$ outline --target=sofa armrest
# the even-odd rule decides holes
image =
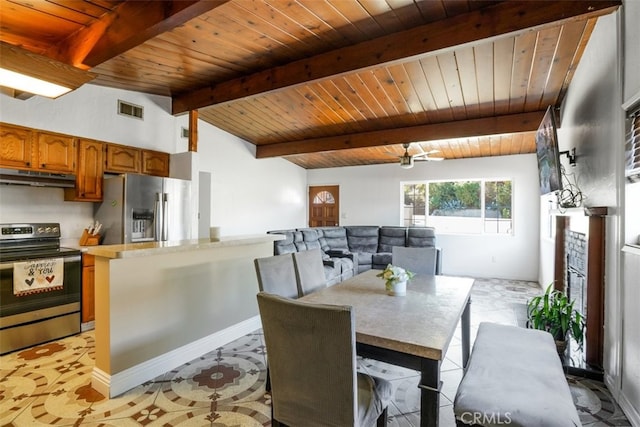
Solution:
[[[331,257],[340,257],[349,256],[352,254],[346,249],[330,249],[324,252],[329,255]]]
[[[348,258],[352,260],[354,267],[354,274],[357,274],[358,268],[358,255],[347,250],[343,249],[331,249],[324,252],[330,257],[333,258]]]
[[[328,266],[334,268],[335,266],[335,262],[332,260],[323,260],[323,265]]]

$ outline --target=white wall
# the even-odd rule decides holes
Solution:
[[[199,122],[199,153],[187,153],[187,140],[180,137],[180,128],[188,125],[188,116],[175,117],[170,114],[171,98],[88,85],[55,100],[35,96],[23,101],[0,94],[0,121],[116,143],[174,153],[175,166],[184,169],[193,166],[194,171],[178,170],[182,175],[198,177],[199,170],[212,172],[211,224],[222,226],[222,235],[263,232],[269,229],[299,227],[305,222],[306,170],[281,159],[256,160],[252,145],[203,122]],[[0,222],[30,221],[37,222],[60,222],[63,238],[77,238],[93,218],[93,202],[64,202],[62,189],[0,185]],[[118,98],[144,107],[144,121],[116,114]],[[198,182],[194,181],[194,202],[192,206],[197,207]]]
[[[599,18],[572,82],[562,107],[561,130],[559,134],[560,150],[576,147],[577,164],[574,170],[578,185],[585,197],[584,206],[608,206],[610,213],[606,220],[605,289],[605,327],[604,360],[605,382],[634,425],[640,425],[640,365],[638,361],[637,352],[640,347],[640,315],[634,306],[632,311],[623,302],[630,296],[637,295],[637,276],[626,274],[621,269],[621,254],[624,214],[624,171],[623,167],[624,149],[624,121],[621,106],[623,102],[623,87],[639,88],[638,67],[640,63],[640,50],[637,43],[638,28],[637,24],[640,20],[640,8],[637,1],[624,1],[625,14],[617,13]],[[626,47],[626,71],[623,67],[622,45]],[[622,276],[633,277],[634,281],[624,280]],[[628,79],[623,86],[623,75]],[[626,39],[622,39],[626,26]],[[551,258],[541,262],[553,262]]]
[[[401,225],[401,182],[425,180],[497,178],[513,179],[514,236],[481,236],[437,234],[437,245],[443,249],[443,272],[447,274],[538,281],[539,223],[539,208],[540,200],[536,158],[534,154],[472,159],[448,160],[441,162],[419,162],[411,169],[403,169],[397,164],[308,170],[308,185],[340,185],[340,225]]]
[[[640,25],[638,25],[640,18],[640,2],[636,0],[623,0],[624,30],[624,82],[623,86],[624,90],[624,100],[626,101],[640,92],[640,45],[638,42],[640,39]]]
[[[283,159],[255,159],[255,146],[220,129],[199,120],[198,125],[198,171],[210,172],[212,180],[211,205],[211,225],[221,227],[221,235],[231,235],[261,233],[274,229],[302,227],[305,223],[306,213],[306,170]]]
[[[51,99],[38,96],[22,101],[0,94],[0,121],[41,129],[101,140],[104,141],[174,153],[180,129],[176,127],[176,118],[171,115],[171,99],[167,97],[151,95],[87,84],[79,89],[57,99]],[[118,99],[144,107],[144,120],[129,117],[117,114]]]
[[[621,331],[615,329],[613,337],[617,339],[621,336],[622,348],[616,347],[620,355],[619,359],[621,374],[618,378],[620,382],[611,381],[616,385],[620,386],[619,400],[628,416],[636,426],[640,426],[640,311],[637,307],[640,296],[638,275],[640,271],[640,255],[636,253],[625,253],[622,265],[622,279],[619,287],[618,300],[623,302],[611,309],[622,308],[611,316],[618,322],[616,326],[621,326]],[[638,42],[640,38],[640,2],[633,0],[625,0],[623,13],[624,19],[624,62],[623,103],[640,103],[640,46]],[[638,211],[631,208],[640,206],[640,184],[626,185],[626,192],[624,202],[626,210],[626,215],[621,221],[622,231],[619,236],[625,236],[625,226],[638,231]]]

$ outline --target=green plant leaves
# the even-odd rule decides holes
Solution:
[[[575,339],[578,344],[582,344],[584,336],[585,322],[584,316],[574,309],[574,301],[570,301],[566,295],[562,292],[553,288],[553,283],[546,288],[545,294],[534,297],[527,303],[528,323],[527,327],[546,331],[552,334],[556,340],[562,341],[566,339],[569,333]]]

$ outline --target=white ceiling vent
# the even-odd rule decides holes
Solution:
[[[127,116],[143,120],[143,107],[138,105],[133,104],[122,100],[118,100],[118,114]]]

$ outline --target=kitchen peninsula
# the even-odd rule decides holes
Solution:
[[[95,365],[92,380],[92,387],[107,397],[113,397],[218,347],[261,327],[255,295],[259,291],[252,259],[273,255],[273,242],[283,236],[266,235],[223,237],[217,242],[208,239],[98,246],[89,248],[88,253],[95,256],[95,270],[96,276]]]

